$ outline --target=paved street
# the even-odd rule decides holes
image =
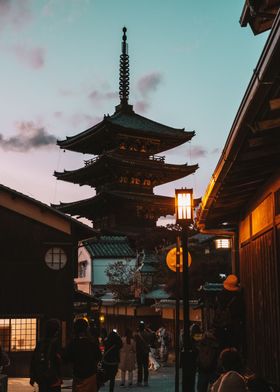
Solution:
[[[164,367],[155,372],[155,371],[150,372],[149,388],[139,387],[135,385],[129,389],[128,387],[124,388],[119,386],[120,382],[120,374],[117,375],[116,382],[115,392],[119,392],[131,389],[135,392],[142,392],[148,390],[155,392],[174,392],[174,366],[167,366],[169,367]],[[8,392],[32,392],[35,390],[29,384],[29,379],[25,378],[10,378],[9,383]],[[71,380],[65,380],[62,391],[71,391]],[[100,389],[100,392],[108,392],[108,382],[105,386]],[[136,377],[136,371],[134,375]]]

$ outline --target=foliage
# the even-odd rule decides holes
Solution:
[[[126,262],[122,261],[117,261],[112,265],[108,266],[105,271],[108,277],[109,281],[107,285],[108,289],[119,299],[128,299],[133,297],[132,289],[136,267],[130,265]]]

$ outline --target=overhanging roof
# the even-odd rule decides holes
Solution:
[[[132,110],[117,110],[112,116],[106,115],[102,121],[87,130],[76,135],[57,142],[57,143],[61,148],[73,151],[97,155],[106,149],[108,149],[108,144],[112,140],[114,140],[116,136],[121,134],[128,135],[135,137],[153,138],[158,141],[161,146],[158,152],[173,148],[190,140],[195,134],[194,130],[189,132],[182,129],[173,128],[159,123],[137,114]]]
[[[84,224],[56,209],[43,203],[42,202],[22,193],[1,184],[0,185],[0,206],[11,210],[17,213],[25,216],[31,219],[36,220],[41,223],[52,227],[55,229],[66,232],[67,234],[76,236],[77,239],[86,238],[95,234],[95,231],[90,227]]]
[[[114,258],[121,257],[134,258],[136,255],[135,251],[129,245],[127,237],[123,236],[102,236],[98,238],[95,237],[82,241],[83,244],[86,248],[93,258]]]
[[[90,163],[79,169],[75,170],[54,173],[57,179],[82,185],[88,185],[94,187],[104,184],[104,178],[109,181],[118,175],[123,175],[124,171],[128,169],[133,173],[145,173],[146,179],[151,177],[155,180],[153,186],[157,186],[169,182],[179,179],[193,173],[198,169],[198,165],[178,164],[167,164],[163,161],[152,159],[140,159],[139,156],[130,156],[109,152],[101,155]]]
[[[203,199],[199,215],[199,226],[206,228],[216,228],[224,222],[235,224],[239,221],[240,215],[250,200],[258,190],[270,177],[279,172],[280,152],[280,70],[279,62],[280,56],[280,12],[278,12],[272,29],[238,111],[219,161],[213,174]]]

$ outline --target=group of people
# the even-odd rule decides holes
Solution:
[[[45,338],[39,341],[33,353],[30,369],[30,384],[33,386],[36,382],[39,386],[39,392],[61,392],[62,379],[61,368],[63,363],[72,365],[73,381],[72,387],[74,392],[96,392],[105,382],[109,381],[109,392],[114,392],[115,380],[118,370],[121,372],[121,381],[120,386],[133,386],[133,371],[137,368],[137,386],[148,386],[150,353],[154,335],[153,331],[146,327],[144,322],[140,322],[136,333],[134,334],[128,328],[122,338],[114,328],[108,335],[106,330],[101,331],[101,338],[97,335],[96,330],[90,330],[89,322],[81,317],[74,322],[73,337],[64,350],[59,347],[59,324],[57,320],[48,320],[46,324]]]
[[[236,275],[229,275],[223,283],[223,289],[217,299],[213,321],[211,329],[202,332],[198,324],[193,324],[190,329],[190,356],[189,368],[190,392],[243,392],[247,391],[256,392],[267,392],[276,390],[264,380],[256,376],[247,376],[244,371],[242,357],[244,344],[243,335],[244,323],[242,298]]]

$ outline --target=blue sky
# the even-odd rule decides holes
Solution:
[[[164,154],[168,163],[198,163],[200,167],[196,174],[154,189],[156,194],[173,195],[175,187],[193,187],[196,198],[202,196],[217,162],[241,100],[266,40],[267,33],[255,37],[249,28],[241,28],[239,22],[244,0],[228,1],[148,0],[0,0],[0,50],[1,54],[0,91],[0,165],[1,183],[49,204],[61,201],[71,201],[91,196],[95,192],[90,188],[56,181],[52,172],[82,167],[85,155],[59,150],[54,141],[81,132],[102,119],[104,114],[113,114],[115,106],[119,103],[118,92],[119,59],[123,26],[127,26],[130,61],[130,101],[136,112],[156,121],[178,128],[197,131],[192,142]]]

